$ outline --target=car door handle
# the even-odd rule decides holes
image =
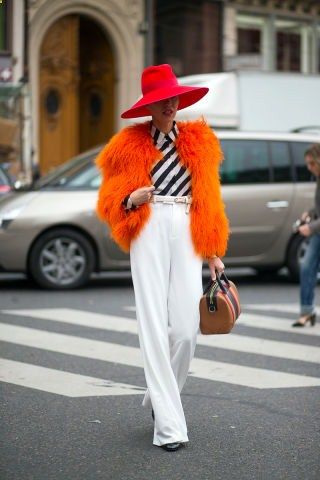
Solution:
[[[270,201],[266,203],[267,207],[271,209],[275,209],[288,208],[289,204],[289,202],[287,201],[276,200],[274,201]]]

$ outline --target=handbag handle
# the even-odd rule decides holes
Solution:
[[[206,294],[212,287],[215,283],[219,283],[218,284],[223,293],[226,293],[230,286],[230,283],[224,271],[220,274],[217,271],[216,274],[216,280],[214,280],[210,279],[209,283],[206,286],[203,293]],[[226,287],[225,285],[226,283]]]

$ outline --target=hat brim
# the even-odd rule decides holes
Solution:
[[[132,106],[132,107],[121,114],[121,118],[125,119],[142,117],[152,115],[147,107],[147,106],[153,103],[177,96],[179,96],[179,101],[178,110],[186,108],[199,101],[203,97],[204,97],[209,90],[207,87],[194,87],[177,85],[169,88],[167,87],[153,91],[145,95]]]

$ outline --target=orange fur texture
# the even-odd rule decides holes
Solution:
[[[161,159],[162,153],[154,146],[150,132],[150,121],[125,128],[113,137],[100,153],[95,161],[101,171],[103,178],[98,197],[97,208],[97,214],[99,218],[110,226],[112,239],[125,251],[129,251],[131,241],[137,237],[148,220],[151,213],[150,204],[144,204],[135,210],[126,212],[122,204],[123,199],[134,190],[141,187],[152,185],[150,172],[155,162]],[[192,181],[191,230],[191,234],[195,252],[204,258],[214,255],[223,256],[226,251],[229,232],[228,222],[220,190],[219,166],[223,156],[218,139],[204,120],[188,122],[177,122],[179,133],[176,144],[180,160],[190,171]]]

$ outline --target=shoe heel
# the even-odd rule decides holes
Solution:
[[[315,326],[316,322],[316,315],[315,313],[310,316],[310,320],[311,326]]]

